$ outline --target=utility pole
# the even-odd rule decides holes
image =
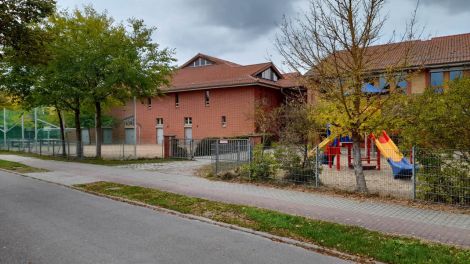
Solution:
[[[136,98],[135,95],[133,99],[134,107],[134,156],[137,160],[137,111]]]
[[[24,129],[24,112],[21,116],[21,126],[22,136],[22,140],[23,142],[25,138]]]
[[[4,123],[3,128],[4,144],[4,147],[8,146],[7,145],[7,133],[8,129],[7,131],[6,115],[6,108],[3,108],[3,119]]]
[[[35,133],[34,136],[35,134],[34,138],[36,142],[38,138],[37,122],[37,108],[34,108],[34,121]]]

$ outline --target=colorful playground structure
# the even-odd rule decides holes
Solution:
[[[373,133],[366,137],[364,144],[364,149],[365,155],[361,158],[361,162],[365,162],[367,163],[362,165],[364,170],[381,170],[381,155],[385,157],[392,170],[393,176],[395,179],[403,177],[411,177],[413,166],[404,156],[385,131],[383,131],[377,139]],[[322,163],[332,168],[336,158],[336,168],[339,172],[341,168],[341,147],[347,147],[348,168],[353,168],[352,161],[352,142],[348,136],[344,137],[331,135],[327,130],[328,137],[319,144],[318,145],[318,149],[325,149],[323,154]],[[374,142],[376,154],[375,158],[371,155],[373,151],[373,144]]]

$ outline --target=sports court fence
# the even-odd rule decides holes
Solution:
[[[70,158],[76,158],[78,157],[77,153],[82,153],[82,157],[87,158],[93,158],[97,157],[95,144],[82,144],[80,147],[75,141],[65,141],[53,139],[44,139],[42,140],[7,140],[6,143],[2,142],[0,144],[0,149],[8,151],[31,153],[47,156],[60,156]],[[133,159],[146,159],[163,158],[163,145],[159,144],[141,144],[111,143],[109,144],[103,144],[101,147],[101,158],[106,159],[116,159],[120,160]]]

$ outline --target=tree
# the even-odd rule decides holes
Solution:
[[[0,2],[0,48],[3,52],[0,52],[0,58],[2,58],[6,49],[12,49],[15,53],[18,59],[31,61],[40,58],[42,42],[44,37],[43,32],[40,28],[33,26],[53,13],[55,9],[55,0],[5,0]]]
[[[406,125],[404,125],[401,133],[405,141],[408,146],[413,145],[424,148],[437,149],[451,149],[460,150],[466,152],[470,151],[470,77],[456,80],[450,82],[448,88],[444,89],[443,94],[435,93],[434,89],[426,89],[424,94],[411,97],[405,105],[402,105],[402,111],[401,115],[405,116]],[[466,159],[470,162],[470,156]]]
[[[352,134],[354,166],[357,192],[368,192],[362,166],[360,150],[361,136],[374,131],[382,123],[381,112],[384,106],[394,95],[399,93],[399,89],[390,88],[387,94],[379,94],[372,96],[363,92],[362,87],[374,77],[371,72],[372,66],[377,66],[385,58],[395,58],[390,64],[383,66],[383,70],[389,83],[397,83],[399,76],[403,76],[413,44],[407,41],[392,45],[385,45],[375,48],[370,47],[379,41],[381,36],[385,19],[381,14],[385,0],[311,0],[311,8],[304,16],[295,20],[285,19],[281,27],[281,33],[277,36],[276,43],[277,49],[290,67],[300,72],[308,71],[304,81],[317,99],[320,119],[331,124],[335,133]],[[402,40],[413,38],[415,20],[413,15]],[[391,39],[388,44],[392,43]]]
[[[56,41],[69,46],[62,52],[55,50],[63,55],[56,62],[62,69],[66,69],[67,74],[61,73],[61,79],[70,86],[61,88],[69,89],[80,94],[84,99],[77,97],[76,106],[82,103],[88,103],[94,106],[96,117],[96,156],[101,158],[102,130],[102,111],[103,105],[111,101],[119,101],[124,102],[133,97],[148,97],[158,95],[160,87],[169,84],[171,74],[174,68],[171,64],[174,62],[173,51],[167,48],[161,50],[158,44],[152,41],[151,37],[156,28],[147,28],[142,21],[133,19],[129,21],[128,27],[115,21],[105,13],[98,13],[91,6],[87,6],[82,10],[76,9],[72,14],[64,13],[51,19],[51,29],[56,37]]]

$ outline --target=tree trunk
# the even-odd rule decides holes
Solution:
[[[67,155],[66,149],[65,134],[65,129],[63,120],[61,110],[56,107],[56,111],[59,119],[60,127],[61,140],[62,148],[62,156],[66,157]]]
[[[367,193],[368,191],[362,165],[360,147],[361,141],[361,137],[359,133],[357,132],[352,132],[353,148],[352,146],[353,152],[353,163],[356,180],[356,190],[359,192],[363,193]]]
[[[96,158],[101,158],[101,154],[102,138],[102,122],[101,103],[99,102],[95,102],[95,126],[96,132],[95,130],[96,138]]]
[[[76,149],[76,154],[78,158],[82,158],[83,156],[83,152],[82,135],[80,119],[80,109],[76,109],[75,108],[74,113],[76,136],[76,144],[77,142]]]

